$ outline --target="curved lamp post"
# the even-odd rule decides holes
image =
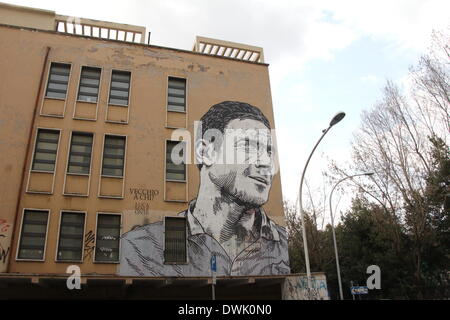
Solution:
[[[306,232],[304,214],[302,203],[302,189],[305,173],[310,160],[314,152],[321,141],[328,131],[336,124],[342,120],[345,116],[345,112],[338,112],[332,119],[330,123],[328,128],[322,131],[322,135],[314,147],[308,158],[306,163],[302,174],[301,179],[299,190],[299,207],[301,216],[302,226],[303,239],[305,259],[306,269],[307,273],[308,293],[311,288],[311,275],[308,250]]]
[[[336,263],[338,279],[340,298],[342,301],[343,299],[343,293],[341,280],[340,271],[339,260],[337,246],[335,233],[334,224],[334,220],[332,210],[332,196],[335,189],[340,183],[348,179],[359,176],[370,176],[374,174],[373,172],[369,172],[371,173],[367,173],[357,174],[343,178],[336,183],[332,189],[331,193],[330,194],[329,202],[331,221],[332,231],[334,244]]]

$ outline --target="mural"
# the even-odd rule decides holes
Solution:
[[[326,280],[326,276],[324,275],[315,275],[311,276],[311,284],[312,288],[308,291],[308,284],[306,275],[298,276],[288,276],[285,281],[283,291],[283,300],[329,300],[329,297]]]
[[[179,216],[186,218],[187,255],[183,262],[169,263],[165,260],[165,236],[164,220],[135,228],[122,236],[119,274],[127,276],[210,276],[210,256],[216,255],[218,276],[259,275],[290,274],[288,255],[287,237],[285,229],[270,219],[262,207],[268,200],[273,178],[275,171],[273,147],[269,121],[259,109],[246,103],[226,101],[211,107],[200,120],[201,125],[195,141],[195,155],[200,173],[200,183],[197,196]]]

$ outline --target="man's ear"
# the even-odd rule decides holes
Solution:
[[[196,142],[195,149],[195,154],[198,162],[208,167],[215,163],[215,162],[216,153],[214,149],[214,144],[215,143],[206,141],[203,139],[201,139]]]

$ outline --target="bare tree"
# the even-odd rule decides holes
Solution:
[[[427,183],[426,179],[432,172],[432,144],[429,139],[436,136],[448,142],[450,130],[449,114],[450,98],[449,45],[448,36],[434,33],[434,48],[430,54],[422,57],[417,68],[410,69],[413,82],[410,92],[403,94],[393,82],[388,81],[384,89],[382,100],[370,110],[363,112],[360,129],[355,133],[352,146],[352,162],[346,169],[333,163],[334,172],[340,176],[348,176],[350,172],[374,172],[376,173],[364,182],[355,181],[361,191],[382,206],[391,218],[393,223],[406,227],[413,244],[411,249],[414,257],[416,281],[420,285],[422,272],[421,268],[424,250],[432,232],[429,222],[429,213],[424,198]],[[393,228],[397,233],[393,235],[400,244],[399,228]]]

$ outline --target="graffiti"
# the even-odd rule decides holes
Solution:
[[[146,201],[152,201],[156,198],[155,197],[159,195],[159,190],[150,189],[146,189],[130,188],[130,194],[133,195],[133,200]],[[135,204],[135,214],[140,215],[148,215],[149,213],[150,205],[146,202],[140,202],[136,201]]]
[[[9,247],[6,249],[5,250],[1,244],[0,245],[0,262],[1,260],[3,264],[5,264],[10,250],[10,247]]]
[[[95,249],[95,244],[94,246],[95,239],[95,235],[92,230],[85,235],[84,248],[84,259],[89,258],[91,258],[93,253]]]
[[[283,290],[283,300],[329,300],[329,298],[325,275],[317,275],[311,277],[311,288],[308,287],[308,283],[307,276],[292,276],[286,278]]]
[[[12,225],[8,223],[5,219],[0,219],[0,264],[1,264],[0,268],[0,272],[3,272],[3,269],[6,265],[8,257],[10,252],[9,239],[9,233],[10,233],[12,229],[11,228]]]
[[[134,197],[133,200],[146,200],[150,201],[154,200],[155,197],[159,195],[159,190],[148,189],[144,189],[130,188],[130,195],[131,193]]]
[[[136,202],[135,205],[135,214],[140,215],[148,215],[149,213],[150,205],[147,203]]]
[[[148,224],[129,231],[122,236],[121,246],[122,250],[119,274],[129,276],[204,276],[210,274],[210,263],[211,253],[217,256],[217,276],[290,274],[288,258],[287,237],[285,229],[272,221],[262,207],[268,200],[274,174],[274,147],[272,140],[269,121],[259,109],[246,103],[226,101],[211,107],[201,118],[200,134],[196,134],[195,155],[199,157],[200,183],[197,197],[177,216],[184,217],[187,229],[186,239],[179,231],[186,230],[183,224],[174,226],[175,234],[165,238],[167,220]],[[133,192],[136,200],[148,199],[149,192]],[[228,152],[242,161],[222,162],[227,158]],[[139,212],[145,212],[146,207],[138,206]],[[171,152],[173,166],[177,164]],[[266,139],[260,139],[262,134]]]
[[[6,220],[2,219],[0,219],[0,232],[5,233],[6,233],[11,226],[11,224],[8,224]]]

